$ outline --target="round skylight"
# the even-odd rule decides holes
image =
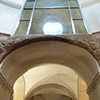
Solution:
[[[44,34],[51,35],[59,35],[63,33],[63,27],[61,23],[57,22],[48,22],[44,24],[43,29]]]

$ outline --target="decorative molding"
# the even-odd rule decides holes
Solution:
[[[40,86],[33,89],[30,93],[26,95],[25,100],[29,100],[33,95],[34,97],[34,94],[43,88],[43,89],[46,88],[52,88],[50,87],[60,89],[64,91],[69,94],[71,94],[69,95],[73,98],[71,99],[78,100],[77,97],[72,91],[65,87],[61,85],[57,84],[42,84],[44,85],[40,85]]]
[[[93,1],[88,1],[83,3],[82,6],[83,8],[91,6],[97,3],[100,3],[100,0],[91,0]]]
[[[90,94],[97,88],[98,84],[100,84],[100,73],[99,71],[93,80],[93,82],[88,86],[87,93]]]
[[[7,91],[12,94],[13,92],[13,88],[9,85],[11,84],[8,84],[6,80],[0,72],[0,85]]]
[[[42,94],[37,94],[39,95],[36,95],[30,98],[29,100],[34,100],[35,97],[38,97],[39,100],[45,100],[45,99]]]
[[[7,0],[0,0],[0,3],[13,8],[17,9],[21,9],[21,5]]]
[[[0,36],[8,36],[6,37],[10,36],[10,34],[2,33],[0,31]]]
[[[100,31],[96,31],[98,32],[94,32],[91,34],[100,34]]]

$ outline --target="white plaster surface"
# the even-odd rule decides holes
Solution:
[[[18,24],[19,19],[21,11],[20,10],[5,6],[6,5],[0,4],[0,32],[11,34],[13,34],[15,31]],[[93,5],[89,5],[88,7],[84,7],[83,10],[84,17],[86,21],[90,34],[91,33],[95,32],[100,31],[100,10],[99,12],[100,6],[100,2],[96,2],[98,3],[94,3]],[[8,0],[13,2],[19,4],[21,4],[23,8],[23,6],[26,0]],[[91,1],[91,2],[94,0],[79,0],[81,4],[85,4]]]

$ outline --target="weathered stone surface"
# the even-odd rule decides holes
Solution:
[[[93,55],[100,65],[100,34],[94,34],[92,35],[36,35],[38,36],[34,35],[36,36],[30,35],[28,36],[24,35],[16,36],[4,37],[0,37],[0,62],[2,62],[4,58],[8,55],[13,51],[16,50],[16,49],[29,44],[32,43],[40,41],[60,41],[68,43],[81,47],[85,49]]]
[[[13,93],[13,88],[10,84],[9,85],[7,81],[1,73],[0,74],[0,85],[9,93]]]

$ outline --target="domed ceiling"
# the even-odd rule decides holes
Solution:
[[[20,17],[23,6],[24,5],[26,0],[0,0],[0,13],[1,11],[0,16],[1,14],[0,19],[0,32],[9,34],[13,34],[14,33],[17,26],[18,25],[18,21]],[[87,24],[88,30],[89,28],[89,32],[91,33],[95,32],[100,31],[100,12],[96,12],[98,11],[99,8],[100,10],[100,1],[98,0],[77,0],[80,2],[83,12],[84,18]],[[96,14],[93,14],[94,13]]]

